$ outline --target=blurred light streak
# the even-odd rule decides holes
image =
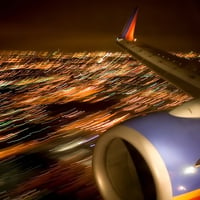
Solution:
[[[95,194],[95,187],[92,179],[91,164],[91,160],[92,150],[98,137],[104,132],[110,128],[130,118],[161,110],[169,109],[191,99],[191,97],[162,79],[148,68],[140,63],[129,55],[119,52],[83,52],[71,54],[67,54],[60,52],[10,51],[0,51],[0,129],[0,159],[4,160],[33,151],[55,150],[55,152],[49,151],[50,156],[57,160],[56,164],[29,179],[23,183],[19,184],[14,191],[7,191],[9,195],[15,194],[16,198],[33,198],[37,199],[39,195],[46,195],[45,191],[55,190],[59,194],[71,191],[80,191],[80,195],[85,195],[89,191]],[[198,59],[199,54],[189,53],[188,58],[193,60]],[[188,56],[180,54],[180,56]]]

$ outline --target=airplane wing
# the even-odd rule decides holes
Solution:
[[[200,74],[194,72],[189,70],[191,63],[185,59],[179,58],[173,55],[137,42],[134,37],[134,33],[138,11],[136,10],[124,29],[121,38],[117,38],[117,43],[124,48],[138,60],[150,68],[162,77],[193,96],[193,100],[182,105],[169,112],[158,112],[130,119],[110,129],[100,137],[95,147],[93,157],[93,169],[96,182],[101,193],[105,200],[122,200],[126,199],[149,200],[200,200],[200,183],[199,179],[200,169],[200,158],[199,160],[200,150],[199,146],[200,136],[199,132],[200,126]]]
[[[120,38],[117,38],[117,43],[122,47],[128,51],[131,55],[141,62],[149,67],[163,78],[168,81],[175,85],[179,88],[196,98],[200,97],[200,75],[196,73],[191,71],[190,67],[191,63],[187,60],[183,58],[180,58],[176,56],[171,54],[144,44],[138,43],[135,38],[134,34],[136,23],[138,12],[137,8],[124,28]],[[198,62],[194,63],[200,68],[200,63]]]

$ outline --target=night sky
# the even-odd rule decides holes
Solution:
[[[97,1],[91,0],[19,0],[15,1],[7,0],[0,0],[0,49],[39,50],[48,50],[53,51],[59,49],[66,52],[85,51],[94,51],[104,50],[117,51],[121,50],[115,42],[115,38],[119,35],[125,23],[129,17],[133,9],[137,6],[139,7],[139,14],[136,29],[136,38],[140,41],[165,50],[186,51],[200,51],[199,45],[200,43],[200,7],[199,0],[168,0],[163,1],[159,0],[123,0],[119,1],[113,0],[99,0]]]

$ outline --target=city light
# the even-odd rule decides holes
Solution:
[[[100,135],[112,127],[130,118],[145,115],[148,113],[171,109],[180,104],[191,99],[191,97],[182,91],[161,78],[155,73],[148,68],[137,61],[127,54],[119,52],[82,52],[71,54],[66,54],[61,52],[7,51],[0,51],[0,91],[1,95],[0,104],[0,158],[6,162],[15,164],[18,155],[21,155],[28,151],[47,150],[50,157],[45,165],[49,167],[42,171],[38,172],[39,167],[44,159],[39,160],[38,156],[34,162],[38,163],[37,167],[31,167],[30,172],[34,174],[32,178],[25,181],[4,193],[0,194],[7,197],[11,195],[18,196],[18,200],[28,196],[35,198],[41,195],[46,195],[44,187],[50,190],[55,190],[60,194],[80,190],[81,195],[86,194],[89,190],[94,196],[98,196],[92,176],[91,163],[91,157],[96,141]],[[8,177],[7,171],[2,172],[2,180]],[[19,175],[25,172],[18,170]]]

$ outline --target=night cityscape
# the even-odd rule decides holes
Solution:
[[[1,148],[0,152],[1,162],[0,166],[1,172],[1,199],[49,199],[51,194],[70,199],[100,199],[92,179],[91,158],[95,143],[99,136],[113,126],[132,117],[140,116],[152,112],[167,110],[192,98],[163,79],[162,79],[148,68],[137,61],[127,54],[119,52],[84,52],[69,54],[58,52],[12,51],[1,51],[1,122]],[[194,53],[184,54],[177,54],[192,60],[199,60],[199,55]],[[9,178],[12,172],[12,179]]]
[[[109,130],[127,120],[153,113],[168,111],[192,99],[192,96],[163,78],[141,62],[119,47],[115,41],[134,7],[139,7],[140,15],[137,23],[136,36],[138,40],[177,56],[177,65],[184,60],[184,65],[179,66],[200,76],[200,58],[199,43],[200,25],[199,5],[196,0],[179,2],[175,1],[161,2],[157,0],[151,0],[147,2],[143,0],[117,2],[113,0],[96,2],[89,0],[68,2],[64,0],[52,1],[26,0],[20,0],[16,2],[4,1],[0,2],[0,123],[0,200],[53,200],[57,199],[70,200],[104,200],[97,188],[92,167],[92,161],[94,149],[99,138]]]

